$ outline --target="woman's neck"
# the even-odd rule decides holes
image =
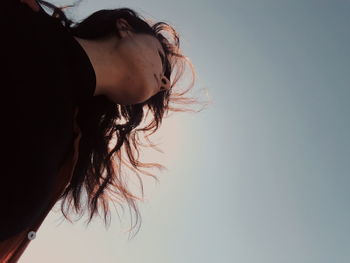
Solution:
[[[107,95],[108,91],[111,87],[116,88],[120,83],[122,79],[122,69],[125,68],[121,66],[121,61],[118,57],[115,46],[116,44],[116,39],[111,38],[104,40],[90,40],[74,37],[84,50],[88,56],[95,72],[96,78],[96,86],[94,96],[101,95]]]

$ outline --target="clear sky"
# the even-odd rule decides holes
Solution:
[[[144,158],[164,164],[169,170],[161,171],[153,170],[161,182],[155,184],[153,180],[145,178],[145,202],[138,205],[142,218],[141,228],[134,239],[129,240],[126,231],[131,224],[127,205],[124,215],[120,209],[121,221],[113,209],[111,225],[107,231],[98,217],[86,228],[84,224],[86,217],[73,225],[67,222],[59,224],[61,213],[50,212],[19,263],[37,262],[130,263],[210,263],[215,262],[236,263],[309,263],[350,262],[350,176],[350,104],[350,0],[297,0],[163,1],[150,0],[146,1],[84,0],[78,7],[68,12],[71,18],[79,19],[99,9],[129,7],[149,18],[169,23],[179,31],[182,50],[192,61],[196,68],[197,81],[194,89],[206,88],[214,102],[201,113],[179,113],[166,120],[157,141],[164,154],[153,152]],[[50,1],[55,4],[70,4],[74,1]]]

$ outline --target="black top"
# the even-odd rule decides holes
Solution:
[[[0,13],[1,32],[0,49],[2,69],[0,71],[1,91],[1,147],[2,155],[1,159],[0,192],[0,242],[20,232],[37,220],[47,207],[50,195],[54,186],[53,181],[65,159],[73,149],[74,134],[73,130],[74,112],[76,107],[82,102],[93,98],[96,84],[96,76],[92,65],[85,51],[58,19],[51,16],[42,9],[38,12],[33,11],[29,6],[14,0],[2,1]]]

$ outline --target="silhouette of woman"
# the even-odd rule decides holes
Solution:
[[[62,10],[69,6],[59,8],[48,2],[37,0],[5,0],[0,13],[4,39],[1,43],[1,57],[6,69],[2,73],[1,78],[3,82],[2,97],[11,100],[11,108],[3,105],[1,117],[7,128],[2,129],[4,141],[2,149],[4,153],[0,202],[2,213],[0,219],[0,262],[17,262],[31,240],[36,237],[36,232],[56,202],[62,200],[61,207],[63,215],[70,221],[63,209],[65,202],[74,203],[75,213],[83,214],[85,210],[81,207],[82,189],[86,191],[87,197],[86,204],[89,211],[89,223],[99,208],[103,208],[105,223],[109,209],[108,202],[124,200],[137,211],[135,204],[136,197],[128,189],[123,179],[122,163],[131,170],[153,176],[139,168],[164,167],[158,164],[141,163],[133,155],[134,151],[138,152],[138,133],[153,130],[152,134],[157,130],[165,113],[169,111],[188,111],[170,106],[170,102],[193,105],[197,101],[184,95],[193,85],[183,92],[173,93],[174,86],[183,74],[186,62],[191,68],[194,77],[194,69],[189,59],[180,53],[178,33],[171,26],[163,22],[152,25],[132,9],[124,8],[97,11],[78,23],[69,20]],[[145,117],[146,108],[154,115],[152,122],[145,127],[137,129]],[[123,146],[129,159],[129,164],[120,154]],[[54,11],[51,15],[42,6]],[[116,141],[115,147],[110,146],[112,139]],[[164,31],[171,37],[166,37],[159,31]],[[175,67],[177,73],[171,82]]]

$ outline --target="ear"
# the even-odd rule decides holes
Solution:
[[[122,37],[124,37],[128,35],[132,34],[133,30],[132,28],[126,20],[122,18],[118,18],[120,19],[117,19],[116,24],[117,29],[118,29],[121,36]]]

